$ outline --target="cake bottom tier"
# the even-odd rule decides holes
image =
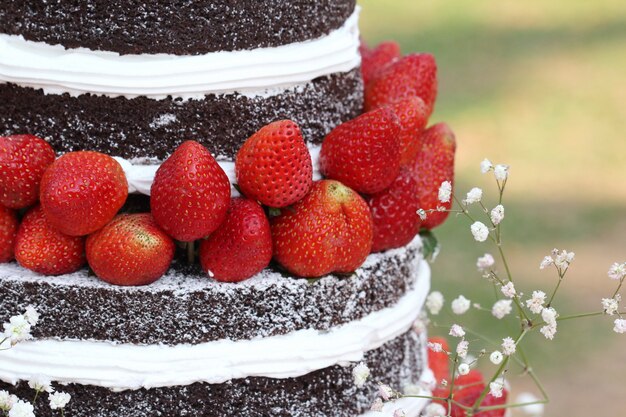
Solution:
[[[299,377],[280,379],[253,377],[233,380],[220,384],[197,383],[185,386],[163,387],[115,392],[103,387],[73,384],[55,387],[71,394],[73,399],[65,411],[66,417],[153,417],[158,416],[173,417],[177,416],[218,417],[230,416],[245,417],[355,417],[366,412],[376,397],[377,381],[399,388],[417,383],[425,368],[425,351],[423,338],[411,330],[376,349],[365,353],[364,361],[371,370],[370,383],[360,390],[354,384],[352,374],[353,364],[338,365],[315,371]],[[32,400],[34,392],[25,381],[15,386],[0,382],[0,387],[27,400]],[[40,398],[35,406],[37,417],[59,416],[58,410],[50,410],[46,399]]]

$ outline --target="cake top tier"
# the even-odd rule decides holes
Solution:
[[[0,33],[23,36],[28,40],[62,45],[68,48],[82,47],[91,49],[117,52],[121,54],[152,54],[163,53],[179,55],[195,55],[218,51],[242,50],[277,46],[314,39],[323,36],[340,27],[355,9],[355,0],[156,0],[148,2],[141,0],[113,2],[106,0],[86,0],[78,2],[71,0],[52,0],[44,2],[29,0],[20,1],[0,0]]]

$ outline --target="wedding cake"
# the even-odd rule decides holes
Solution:
[[[377,396],[377,381],[424,395],[431,378],[426,355],[426,334],[417,323],[430,287],[430,272],[417,228],[409,240],[374,251],[351,273],[335,272],[307,280],[274,263],[242,282],[222,282],[178,258],[159,280],[144,286],[113,286],[86,268],[56,276],[41,275],[16,262],[0,263],[0,322],[30,305],[36,307],[41,317],[31,337],[0,353],[0,388],[24,398],[33,398],[28,382],[43,378],[73,397],[64,415],[73,417],[236,416],[352,417],[366,415]],[[232,196],[239,194],[235,157],[247,138],[275,120],[290,119],[298,125],[312,159],[313,180],[328,176],[323,165],[322,143],[334,129],[362,114],[365,104],[358,25],[359,9],[354,0],[286,1],[173,0],[111,2],[58,0],[45,2],[0,0],[0,135],[33,134],[46,140],[59,155],[77,151],[96,151],[116,158],[128,183],[129,202],[146,209],[156,176],[163,162],[186,140],[196,141],[208,149],[233,185]],[[409,397],[385,407],[386,416],[401,408],[409,416],[419,416],[427,401]],[[371,385],[355,386],[353,367],[361,362],[369,366]],[[35,406],[37,417],[57,415],[43,400]]]

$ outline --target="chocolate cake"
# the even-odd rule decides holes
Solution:
[[[272,266],[242,283],[219,283],[194,267],[176,265],[156,283],[141,287],[117,287],[101,281],[86,269],[67,275],[45,278],[14,263],[0,264],[0,323],[32,304],[42,316],[30,339],[0,353],[0,388],[25,398],[33,397],[27,381],[40,376],[73,397],[64,415],[71,417],[241,416],[364,417],[377,395],[375,385],[355,386],[351,370],[360,361],[370,366],[371,379],[423,394],[431,379],[426,360],[426,334],[415,330],[431,282],[419,235],[408,246],[371,255],[352,275],[328,275],[318,279],[298,279]],[[99,151],[115,157],[125,171],[130,192],[148,195],[157,167],[185,140],[193,139],[207,146],[234,184],[234,157],[245,140],[262,126],[279,119],[292,119],[300,127],[317,169],[320,144],[329,131],[363,112],[363,83],[360,69],[358,11],[354,0],[287,1],[171,0],[109,2],[102,0],[33,2],[0,0],[0,135],[31,133],[46,139],[58,153],[80,150]],[[409,417],[419,416],[426,400],[413,398],[387,405],[384,416],[401,406]],[[44,400],[36,404],[37,417],[58,415]]]

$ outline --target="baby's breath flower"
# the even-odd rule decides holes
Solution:
[[[437,291],[432,291],[428,296],[426,300],[426,306],[432,315],[438,315],[444,305],[445,300],[441,292]]]
[[[475,240],[479,242],[483,242],[486,241],[489,235],[489,230],[486,225],[479,221],[475,221],[471,226],[470,228],[473,236]]]
[[[372,404],[370,409],[371,411],[382,412],[384,404],[383,405],[383,400],[380,398],[376,398],[376,399]]]
[[[481,163],[480,165],[481,173],[485,174],[486,173],[493,169],[493,165],[491,161],[490,160],[485,158]]]
[[[4,390],[0,390],[0,410],[5,412],[10,410],[14,404],[18,401],[17,397]]]
[[[516,346],[515,342],[511,337],[503,338],[503,342],[501,346],[502,348],[502,353],[505,355],[509,356],[515,353],[516,351]]]
[[[394,392],[392,388],[388,385],[384,384],[380,384],[378,390],[378,395],[385,401],[387,401],[391,399],[394,394]]]
[[[609,269],[608,272],[608,277],[613,280],[620,280],[626,277],[626,262],[624,263],[613,263]]]
[[[498,365],[502,362],[503,358],[503,356],[501,352],[499,351],[495,351],[490,354],[490,360],[494,365]]]
[[[502,397],[503,395],[503,390],[504,386],[502,382],[498,381],[494,381],[489,384],[490,388],[490,393],[493,397],[498,398]]]
[[[419,318],[414,322],[412,327],[414,332],[419,335],[419,334],[423,334],[427,329],[427,325],[425,321]]]
[[[448,414],[446,409],[440,404],[434,403],[430,403],[425,410],[425,417],[443,417],[447,415]]]
[[[428,342],[428,345],[427,345],[430,350],[435,353],[438,353],[443,351],[443,348],[441,343],[433,342]]]
[[[24,315],[17,315],[10,318],[9,322],[3,324],[4,332],[3,337],[9,340],[12,346],[22,341],[27,340],[32,338],[30,331],[31,330],[31,326],[28,321]]]
[[[533,291],[532,296],[530,299],[526,301],[526,304],[533,314],[540,314],[543,309],[543,304],[545,303],[546,295],[543,291]]]
[[[544,411],[544,404],[529,404],[541,401],[536,396],[529,392],[519,393],[515,402],[515,403],[522,404],[528,404],[519,408],[527,415],[534,417],[539,417],[543,415]]]
[[[516,293],[516,291],[513,282],[510,282],[502,286],[501,291],[506,297],[511,298],[515,297]]]
[[[438,196],[439,201],[443,203],[445,203],[450,202],[452,191],[452,185],[450,181],[443,181],[439,189]]]
[[[614,329],[613,327],[614,332],[621,334],[626,333],[626,319],[616,319],[614,322]]]
[[[463,359],[467,357],[469,346],[469,342],[463,339],[457,346],[456,351],[459,357]]]
[[[460,338],[465,336],[465,332],[462,327],[456,324],[453,324],[451,327],[449,334],[451,336]]]
[[[420,208],[420,209],[417,210],[417,213],[421,220],[423,221],[427,219],[427,214],[425,210]]]
[[[358,388],[362,388],[367,380],[370,374],[370,370],[365,363],[361,362],[353,368],[352,372],[354,383]]]
[[[481,188],[474,187],[467,193],[466,198],[463,202],[468,205],[480,202],[481,201],[483,192]]]
[[[494,172],[495,178],[499,181],[503,181],[507,179],[508,175],[509,165],[499,164],[494,167]]]
[[[558,314],[554,308],[550,307],[551,308],[544,308],[541,313],[542,317],[543,320],[549,325],[555,325],[556,327],[556,319],[558,316]]]
[[[488,253],[486,253],[486,254],[479,258],[478,259],[476,265],[479,271],[485,271],[491,268],[495,263],[495,261],[492,255]]]
[[[466,363],[463,363],[459,365],[458,369],[458,373],[461,375],[465,375],[469,374],[470,370],[470,366]]]
[[[557,254],[554,260],[554,264],[559,268],[563,270],[566,270],[573,261],[575,256],[576,255],[572,252],[568,252],[564,249],[561,253]]]
[[[492,308],[492,315],[498,319],[502,319],[506,316],[511,313],[512,309],[512,300],[500,300],[495,303]]]
[[[469,309],[471,305],[471,304],[470,300],[469,300],[462,295],[459,296],[459,297],[452,301],[451,307],[454,314],[461,315],[466,313]]]
[[[67,393],[63,392],[57,392],[49,395],[49,402],[50,408],[54,410],[57,409],[62,409],[69,403],[71,399],[71,395]]]
[[[35,390],[35,391],[53,393],[54,389],[50,380],[45,378],[42,376],[38,376],[28,382],[29,387]]]
[[[544,269],[548,267],[554,263],[554,261],[552,257],[550,256],[545,256],[541,262],[539,267],[540,269]]]
[[[31,326],[35,326],[38,323],[40,316],[36,309],[31,305],[29,305],[26,309],[26,310],[23,316],[26,320]]]
[[[602,301],[603,311],[604,309],[605,314],[612,315],[616,314],[618,310],[619,306],[618,300],[614,298],[603,298]]]
[[[443,387],[446,387],[448,385],[448,381],[446,379],[442,379],[440,382]]]
[[[494,225],[498,225],[504,218],[504,209],[503,205],[497,205],[496,207],[491,210],[490,217]]]
[[[9,417],[35,417],[33,404],[20,400],[18,400],[11,408],[8,414]]]
[[[406,417],[406,414],[403,409],[396,409],[394,412],[393,417]]]
[[[546,336],[546,339],[553,340],[555,335],[557,331],[557,327],[556,323],[552,324],[549,324],[541,327],[540,331],[545,338]]]

